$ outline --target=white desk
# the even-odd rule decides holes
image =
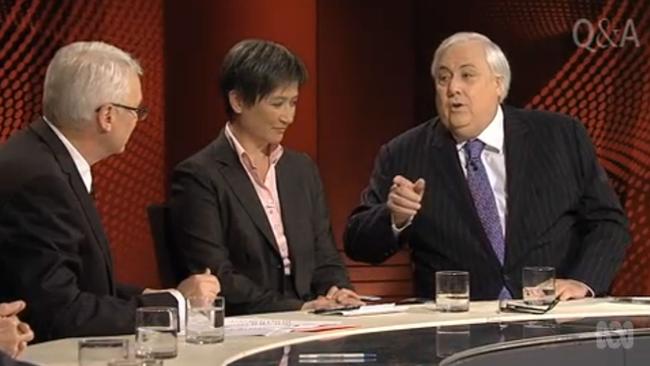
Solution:
[[[345,324],[354,324],[355,328],[328,331],[317,333],[295,333],[266,337],[229,337],[223,343],[214,345],[197,345],[187,344],[179,338],[178,358],[165,361],[165,365],[173,366],[180,365],[212,365],[227,364],[247,355],[282,346],[332,337],[364,333],[448,325],[471,324],[547,319],[564,319],[592,317],[636,315],[650,315],[650,305],[642,305],[612,303],[605,299],[586,299],[577,301],[561,302],[549,313],[540,315],[497,313],[497,301],[481,302],[472,302],[468,313],[441,313],[431,310],[430,305],[411,306],[406,312],[393,314],[373,315],[349,318],[315,315],[303,312],[294,312],[259,314],[254,316],[272,319],[310,320],[340,320]],[[64,339],[30,346],[21,359],[42,365],[77,365],[77,339]]]

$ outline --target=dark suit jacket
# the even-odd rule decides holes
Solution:
[[[0,244],[0,302],[21,299],[27,301],[27,308],[20,317],[34,328],[37,341],[76,336],[92,336],[133,333],[136,307],[147,304],[175,304],[173,298],[167,294],[139,296],[143,289],[116,283],[113,277],[113,267],[109,244],[93,200],[87,191],[70,155],[63,144],[43,120],[37,120],[25,129],[14,134],[0,149]]]
[[[230,314],[239,314],[300,309],[303,302],[325,293],[331,286],[350,287],[346,271],[334,243],[322,185],[315,165],[307,155],[286,149],[276,166],[276,176],[285,233],[289,247],[295,291],[299,297],[283,295],[284,272],[281,257],[271,227],[251,181],[222,130],[216,140],[178,166],[173,173],[171,198],[169,204],[174,241],[181,254],[183,265],[188,273],[199,272],[209,267],[219,278],[227,304],[226,310]]]
[[[0,366],[34,366],[33,364],[18,360],[12,358],[8,355],[0,351]]]
[[[555,267],[557,278],[569,278],[585,282],[598,294],[605,293],[622,261],[625,249],[630,241],[626,218],[602,168],[597,161],[594,149],[582,124],[563,115],[504,107],[504,122],[507,181],[506,255],[503,269],[496,257],[482,228],[458,158],[455,142],[448,131],[437,118],[407,131],[381,147],[368,188],[363,192],[361,205],[351,213],[344,237],[346,254],[354,259],[378,264],[391,256],[407,241],[411,249],[416,289],[418,296],[431,297],[434,293],[434,271],[449,269],[469,270],[471,299],[496,299],[503,284],[517,297],[521,297],[521,274],[523,266],[546,265]],[[396,239],[391,230],[390,214],[386,202],[393,177],[399,174],[413,181],[422,176],[427,181],[421,209],[410,226]]]

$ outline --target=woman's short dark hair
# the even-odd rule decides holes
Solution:
[[[261,99],[265,97],[278,87],[295,82],[300,86],[308,79],[307,70],[300,58],[283,46],[277,43],[265,40],[249,39],[238,43],[230,49],[224,59],[221,70],[220,88],[225,101],[227,113],[231,118],[234,112],[229,102],[229,92],[235,90],[241,97],[246,105],[253,105]]]

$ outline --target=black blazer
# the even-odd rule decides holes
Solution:
[[[108,241],[93,200],[87,191],[70,155],[61,141],[43,120],[37,120],[25,129],[17,132],[0,148],[0,243],[0,302],[21,299],[27,301],[27,308],[21,316],[34,330],[37,341],[76,336],[92,336],[133,333],[136,306],[149,304],[174,305],[173,297],[167,294],[139,296],[143,289],[119,284],[114,281],[112,259]]]
[[[471,299],[496,299],[503,284],[517,297],[521,297],[521,271],[524,266],[541,265],[555,266],[557,278],[569,278],[585,282],[598,294],[606,293],[622,261],[626,247],[630,241],[626,218],[602,168],[598,163],[594,149],[582,124],[563,115],[504,107],[504,122],[507,181],[506,255],[503,269],[494,253],[480,223],[459,161],[454,139],[438,119],[426,122],[393,139],[381,148],[369,185],[362,195],[362,204],[351,213],[344,237],[346,254],[354,259],[378,264],[395,253],[403,243],[408,243],[412,251],[416,292],[418,296],[432,297],[434,293],[434,271],[449,269],[469,270]],[[410,226],[397,238],[393,236],[386,200],[394,176],[400,174],[412,180],[422,177],[427,181],[421,209]]]
[[[350,287],[346,271],[334,243],[322,184],[315,165],[307,155],[286,149],[276,166],[276,176],[284,227],[291,258],[293,284],[299,298],[283,295],[284,272],[281,257],[271,228],[253,185],[222,130],[216,140],[177,166],[173,174],[169,207],[174,241],[181,256],[182,265],[188,273],[199,272],[209,267],[219,278],[226,301],[228,314],[240,314],[300,309],[303,302],[325,293],[331,286]]]
[[[34,366],[34,364],[33,364],[15,359],[12,358],[8,355],[0,351],[0,366]]]

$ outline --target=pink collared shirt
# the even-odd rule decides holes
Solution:
[[[230,128],[230,121],[225,125],[225,135],[231,145],[236,151],[238,157],[256,191],[258,197],[263,207],[272,230],[282,258],[285,275],[291,275],[291,263],[287,240],[284,230],[281,213],[281,208],[277,186],[276,177],[276,165],[283,154],[283,149],[281,145],[274,147],[269,156],[270,163],[266,177],[260,177],[261,174],[250,158],[248,154],[232,132]]]

